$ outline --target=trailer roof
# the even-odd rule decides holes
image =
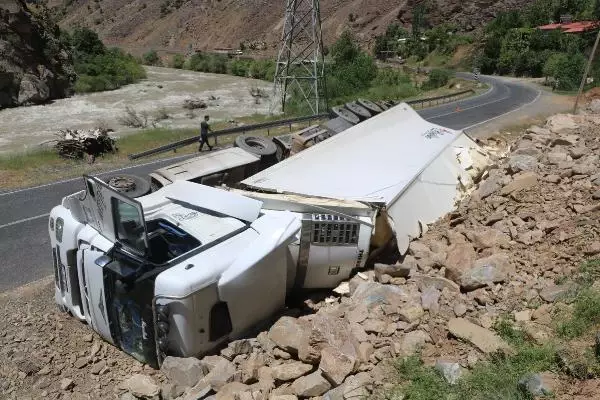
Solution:
[[[348,129],[269,168],[243,181],[242,184],[252,188],[279,192],[374,202],[392,203],[413,180],[447,147],[462,133],[424,121],[408,104],[403,103]]]

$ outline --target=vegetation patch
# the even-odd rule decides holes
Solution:
[[[556,368],[556,349],[551,346],[536,346],[529,344],[520,346],[514,355],[496,354],[492,355],[489,360],[479,364],[470,372],[465,374],[456,385],[451,385],[445,381],[441,374],[433,368],[423,365],[418,355],[397,361],[396,368],[400,384],[387,395],[388,399],[401,398],[402,394],[406,400],[461,400],[466,399],[489,400],[530,400],[532,396],[520,388],[518,382],[528,373],[536,373]]]
[[[117,48],[107,49],[94,31],[87,28],[76,28],[71,33],[63,32],[61,36],[70,46],[73,57],[75,70],[78,76],[74,88],[77,93],[95,92],[116,89],[125,85],[137,82],[146,77],[145,71],[140,63],[132,56]]]

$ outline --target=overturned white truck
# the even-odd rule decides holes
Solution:
[[[55,296],[57,304],[77,318],[86,322],[106,340],[142,361],[157,367],[165,355],[198,356],[211,351],[225,342],[242,336],[259,323],[285,306],[286,295],[296,289],[333,288],[359,270],[391,243],[401,255],[405,252],[411,237],[418,237],[428,224],[451,210],[460,191],[482,173],[487,162],[485,153],[463,133],[427,123],[406,104],[401,104],[314,146],[241,182],[238,188],[214,188],[179,179],[148,195],[132,199],[93,177],[84,177],[85,190],[66,197],[50,214],[49,227],[55,270]]]

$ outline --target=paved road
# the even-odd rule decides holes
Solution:
[[[83,188],[83,179],[77,178],[26,189],[9,192],[0,192],[0,254],[2,258],[0,262],[0,292],[37,280],[52,274],[52,269],[47,228],[47,216],[52,207],[58,204],[64,196]],[[539,92],[531,87],[494,78],[482,77],[483,80],[492,84],[491,90],[479,96],[419,111],[424,118],[434,123],[454,129],[465,129],[482,123],[533,102],[538,98]],[[124,168],[123,172],[143,176],[155,169],[169,164],[186,155]]]

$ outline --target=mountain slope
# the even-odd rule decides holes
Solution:
[[[141,50],[151,48],[181,50],[190,47],[198,49],[211,49],[217,47],[238,47],[241,42],[263,42],[272,53],[281,35],[285,0],[98,0],[47,0],[59,19],[61,27],[70,27],[79,24],[88,26],[97,31],[106,42]],[[331,44],[345,28],[351,28],[365,45],[369,45],[375,35],[382,33],[391,22],[399,22],[410,27],[414,7],[423,1],[416,0],[321,0],[321,12],[325,45]],[[427,20],[434,25],[445,21],[458,23],[462,30],[469,31],[477,28],[495,16],[498,11],[520,7],[530,2],[526,0],[430,0]]]

